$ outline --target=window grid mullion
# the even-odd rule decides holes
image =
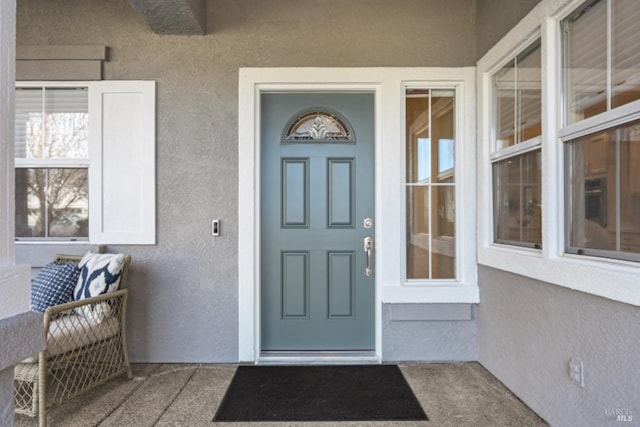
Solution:
[[[49,197],[49,176],[50,170],[45,168],[45,178],[44,201],[44,213],[45,225],[44,229],[45,233],[45,238],[49,238],[49,205],[48,201]]]
[[[612,78],[612,68],[613,64],[612,55],[612,5],[611,0],[607,0],[607,44],[606,42],[607,50],[607,58],[606,81],[607,86],[606,89],[606,108],[609,112],[612,108],[613,85]]]
[[[561,58],[560,62],[561,68],[561,77],[564,84],[563,84],[560,92],[562,97],[561,101],[560,116],[560,123],[561,127],[566,127],[569,121],[569,114],[568,107],[570,102],[569,89],[569,69],[568,65],[569,51],[569,38],[568,36],[570,31],[571,21],[564,21],[561,27],[562,32],[561,49]]]
[[[519,165],[518,187],[519,199],[519,239],[522,243],[524,240],[524,232],[523,228],[524,214],[524,203],[523,168],[523,158],[519,157],[518,161]]]
[[[621,182],[621,178],[620,139],[621,129],[617,129],[615,133],[615,149],[616,153],[615,164],[615,203],[616,225],[616,242],[615,246],[617,252],[621,252],[621,191],[620,186]]]
[[[15,167],[18,168],[89,168],[89,159],[15,159]]]
[[[514,59],[514,94],[513,92],[514,100],[513,104],[514,106],[514,145],[517,146],[520,141],[519,128],[519,107],[518,84],[518,55]]]
[[[429,253],[428,257],[429,261],[429,280],[433,279],[433,249],[432,244],[433,240],[432,217],[432,185],[430,185],[432,181],[431,176],[429,180],[428,191],[428,200],[427,204],[428,208],[428,229],[429,237],[428,241]],[[429,89],[428,94],[428,120],[429,132],[428,136],[429,138],[430,144],[433,144],[432,137],[432,91],[433,90]],[[431,163],[431,154],[429,157]],[[430,152],[432,147],[429,147]]]
[[[44,154],[46,134],[46,88],[42,86],[41,110],[41,120],[40,125],[41,129],[41,133],[44,137],[39,141],[40,157],[38,158],[42,159],[44,158]]]
[[[571,144],[564,144],[562,148],[564,167],[564,172],[565,176],[563,184],[564,184],[564,213],[563,217],[564,221],[564,242],[565,248],[571,242],[571,238],[575,225],[572,213],[574,209],[573,192],[573,187],[570,181],[567,177],[572,178],[574,175],[574,164],[572,160],[574,148]]]

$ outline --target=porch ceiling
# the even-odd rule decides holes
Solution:
[[[133,7],[143,18],[154,32],[158,34],[201,35],[206,33],[206,0],[128,0]]]

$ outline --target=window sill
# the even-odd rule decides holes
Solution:
[[[31,239],[27,240],[15,240],[15,245],[90,245],[89,240],[44,240]]]
[[[99,245],[93,245],[85,241],[43,241],[19,242],[17,241],[15,245],[16,263],[21,264],[27,264],[34,268],[40,268],[52,261],[55,254],[71,254],[82,255],[88,251],[99,253],[104,252],[104,247]]]
[[[457,283],[435,283],[433,284],[404,284],[395,286],[391,285],[383,286],[381,298],[382,303],[462,303],[477,304],[479,301],[479,290],[477,286],[473,285],[465,285]]]
[[[564,254],[560,256],[550,256],[538,250],[522,248],[512,248],[494,245],[480,249],[478,256],[479,264],[574,290],[628,304],[640,306],[640,264],[631,262],[597,258],[581,255]]]

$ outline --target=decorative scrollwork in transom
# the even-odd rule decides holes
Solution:
[[[354,142],[353,133],[348,125],[341,119],[336,114],[324,111],[307,111],[291,121],[283,137],[283,142]]]

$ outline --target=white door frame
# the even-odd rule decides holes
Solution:
[[[260,130],[260,97],[263,92],[364,91],[373,92],[375,100],[375,235],[376,249],[374,253],[375,283],[375,362],[382,362],[382,303],[475,303],[479,299],[476,280],[475,233],[475,67],[447,68],[243,68],[239,69],[238,164],[238,362],[260,362],[260,179],[261,139]],[[455,87],[458,93],[459,111],[456,150],[461,172],[456,179],[456,223],[460,225],[456,239],[468,244],[457,252],[458,264],[458,280],[439,283],[407,284],[403,277],[404,213],[403,209],[404,163],[404,88],[415,85],[427,85],[431,87]]]
[[[333,69],[333,76],[327,76],[327,69],[264,69],[246,68],[240,70],[239,99],[239,285],[239,362],[258,362],[260,355],[260,193],[261,186],[260,179],[261,140],[260,131],[260,97],[263,92],[327,92],[356,91],[374,93],[375,102],[375,137],[374,137],[376,164],[375,170],[378,171],[380,123],[379,110],[381,85],[347,78],[339,69]],[[378,281],[376,278],[375,317],[375,358],[370,361],[381,361],[381,306],[378,289]],[[378,184],[376,175],[376,217],[378,217]],[[332,361],[325,358],[318,358],[324,361]]]

